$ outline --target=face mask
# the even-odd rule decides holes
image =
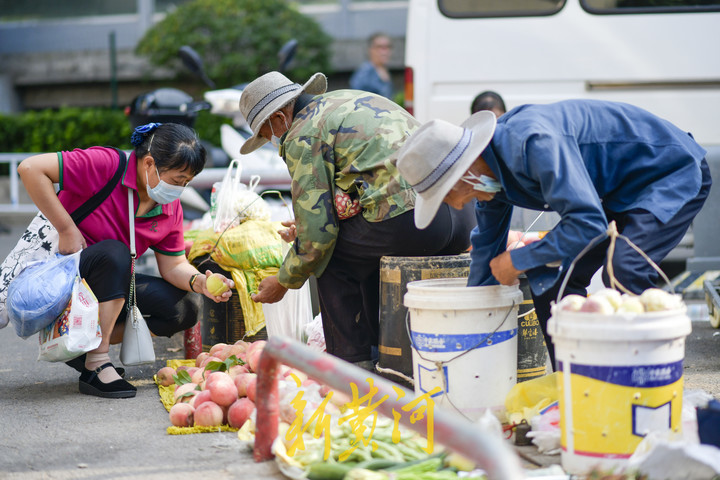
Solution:
[[[272,133],[270,142],[275,148],[279,148],[280,142],[280,138],[275,135],[274,132],[271,121],[269,124],[271,129],[271,133]],[[286,131],[289,130],[289,125],[288,127],[287,122],[284,117],[284,122],[286,127]]]
[[[157,203],[162,205],[171,203],[179,198],[184,190],[184,186],[172,185],[167,183],[160,179],[158,170],[156,166],[156,172],[158,176],[159,182],[157,186],[153,188],[149,187],[148,175],[146,170],[146,186],[147,192],[151,199]]]
[[[461,178],[461,180],[473,186],[474,190],[490,193],[496,193],[502,190],[502,186],[500,182],[490,177],[483,175],[477,176],[471,172],[469,172]]]

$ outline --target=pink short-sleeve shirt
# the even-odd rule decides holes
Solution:
[[[70,214],[92,196],[98,193],[114,175],[119,165],[119,157],[116,149],[103,147],[92,147],[84,150],[80,149],[58,152],[60,171],[60,191],[57,196]],[[133,152],[128,157],[126,169],[120,181],[108,198],[85,219],[78,226],[88,245],[110,239],[118,240],[129,246],[128,187],[134,191],[135,212],[139,204],[139,198],[137,192],[137,159]],[[183,214],[180,201],[176,200],[170,204],[158,205],[146,215],[135,217],[136,252],[139,257],[149,248],[160,254],[178,256],[184,254],[183,221]]]

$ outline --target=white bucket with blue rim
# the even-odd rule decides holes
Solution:
[[[419,395],[435,391],[432,396],[435,404],[455,410],[472,420],[478,420],[487,408],[497,413],[504,410],[505,397],[517,381],[517,357],[518,309],[524,297],[518,286],[487,286],[467,287],[467,278],[443,278],[410,282],[403,302],[409,313],[409,334],[411,338],[415,393]]]

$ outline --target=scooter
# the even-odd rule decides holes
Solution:
[[[287,168],[277,151],[271,144],[267,144],[250,154],[241,156],[239,152],[241,147],[253,133],[239,109],[240,96],[247,84],[240,84],[230,88],[214,90],[210,90],[204,93],[204,99],[210,106],[210,112],[232,119],[232,126],[224,123],[220,128],[222,150],[231,159],[238,159],[242,168],[241,181],[247,184],[253,176],[260,176],[258,187],[259,191],[270,190],[278,190],[289,193],[291,181]],[[185,66],[213,89],[214,85],[204,70],[203,63],[197,52],[188,46],[182,46],[178,53]],[[214,183],[221,180],[226,170],[209,168],[204,170],[190,183],[200,188],[211,188]],[[278,71],[285,71],[293,60],[298,44],[297,40],[293,39],[282,46],[278,53]]]

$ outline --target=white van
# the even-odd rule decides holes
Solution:
[[[481,91],[492,90],[503,96],[508,109],[525,103],[548,103],[570,98],[589,98],[627,102],[644,108],[688,131],[704,146],[720,145],[720,0],[409,0],[406,43],[406,106],[422,122],[439,117],[458,124],[469,116],[471,100]]]

